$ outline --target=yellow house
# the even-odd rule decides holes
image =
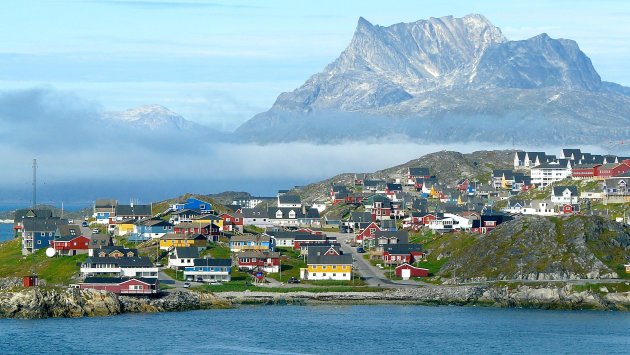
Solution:
[[[204,215],[194,219],[193,223],[211,224],[209,223],[211,223],[219,227],[219,230],[223,230],[223,220],[219,217],[215,215],[209,214],[208,215]]]
[[[441,193],[437,191],[434,186],[432,186],[429,193],[431,197],[435,198],[439,198],[440,194]]]
[[[346,254],[340,255],[337,250],[332,247],[326,249],[326,247],[309,247],[309,253],[307,259],[307,268],[300,269],[300,277],[305,280],[352,280],[352,264],[353,262],[351,254]]]
[[[181,234],[174,234],[167,234],[161,237],[160,238],[160,249],[164,250],[168,250],[174,247],[207,247],[207,238],[200,234],[189,235]]]
[[[127,220],[125,221],[121,221],[117,222],[116,227],[115,233],[117,236],[121,236],[130,235],[134,232],[135,225],[133,220]]]
[[[625,266],[625,272],[629,274],[630,274],[630,264],[623,265]]]

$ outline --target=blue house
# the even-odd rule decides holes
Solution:
[[[218,281],[225,282],[231,280],[231,271],[232,259],[213,259],[207,258],[205,259],[193,259],[193,266],[186,266],[184,269],[184,277],[190,281],[198,281],[209,282]]]
[[[129,239],[131,241],[143,241],[151,239],[157,239],[168,233],[173,231],[173,224],[167,221],[162,220],[158,219],[151,219],[140,222],[135,225],[134,232]]]
[[[212,210],[212,205],[208,202],[203,201],[195,198],[188,198],[185,203],[178,203],[173,205],[173,210],[180,211],[188,209],[203,212],[208,212]]]
[[[68,219],[50,218],[48,219],[25,219],[23,223],[22,236],[22,254],[25,255],[33,253],[40,249],[44,249],[50,247],[58,226],[68,225]]]

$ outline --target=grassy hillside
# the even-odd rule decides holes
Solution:
[[[68,257],[56,257],[50,258],[46,257],[44,249],[33,254],[25,257],[21,255],[21,245],[19,239],[14,239],[0,244],[0,277],[20,277],[29,275],[34,272],[38,274],[40,278],[46,280],[48,284],[68,284],[78,275],[80,267],[80,263],[86,259],[88,255],[83,255]]]
[[[181,203],[185,202],[189,198],[195,198],[211,203],[214,211],[220,212],[224,212],[227,210],[225,206],[216,200],[210,195],[192,194],[188,193],[175,198],[164,200],[153,204],[152,209],[152,214],[157,214],[163,212],[175,203]]]
[[[443,277],[452,278],[454,271],[458,279],[469,279],[482,278],[496,280],[525,279],[557,279],[611,277],[616,273],[619,277],[630,278],[624,271],[623,264],[630,262],[630,230],[620,224],[599,217],[587,216],[574,216],[566,218],[531,217],[520,218],[503,224],[486,236],[458,236],[446,235],[426,244],[426,248],[431,250],[429,261],[434,262],[439,261],[443,262],[438,274]]]

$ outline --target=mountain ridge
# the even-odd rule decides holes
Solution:
[[[298,89],[280,94],[270,110],[256,115],[237,129],[236,134],[249,140],[267,142],[309,141],[319,143],[375,138],[400,137],[423,142],[441,141],[442,137],[434,135],[436,131],[444,131],[443,120],[463,130],[448,134],[455,141],[526,141],[560,143],[583,142],[583,132],[593,132],[585,138],[591,143],[610,138],[610,133],[600,128],[613,124],[622,128],[612,133],[617,138],[630,137],[630,101],[630,89],[614,83],[602,82],[591,61],[573,40],[552,38],[545,33],[524,40],[510,41],[482,15],[471,14],[458,19],[450,16],[397,24],[386,27],[375,25],[361,17],[348,47],[321,72],[313,75]],[[470,131],[481,125],[497,126],[504,131],[488,136]],[[547,133],[564,131],[568,126],[568,131],[560,136]],[[523,121],[532,129],[523,130]]]

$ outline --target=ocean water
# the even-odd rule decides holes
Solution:
[[[13,238],[14,234],[13,228],[13,224],[4,223],[0,223],[0,242],[8,240],[12,238]]]
[[[469,307],[447,307],[376,305],[372,306],[247,306],[226,310],[208,310],[177,313],[143,314],[130,314],[101,318],[25,320],[0,319],[0,354],[58,353],[67,354],[105,354],[116,353],[151,354],[414,354],[484,354],[495,353],[538,354],[571,353],[590,354],[627,354],[630,350],[630,314],[618,312],[580,311],[555,311]]]

